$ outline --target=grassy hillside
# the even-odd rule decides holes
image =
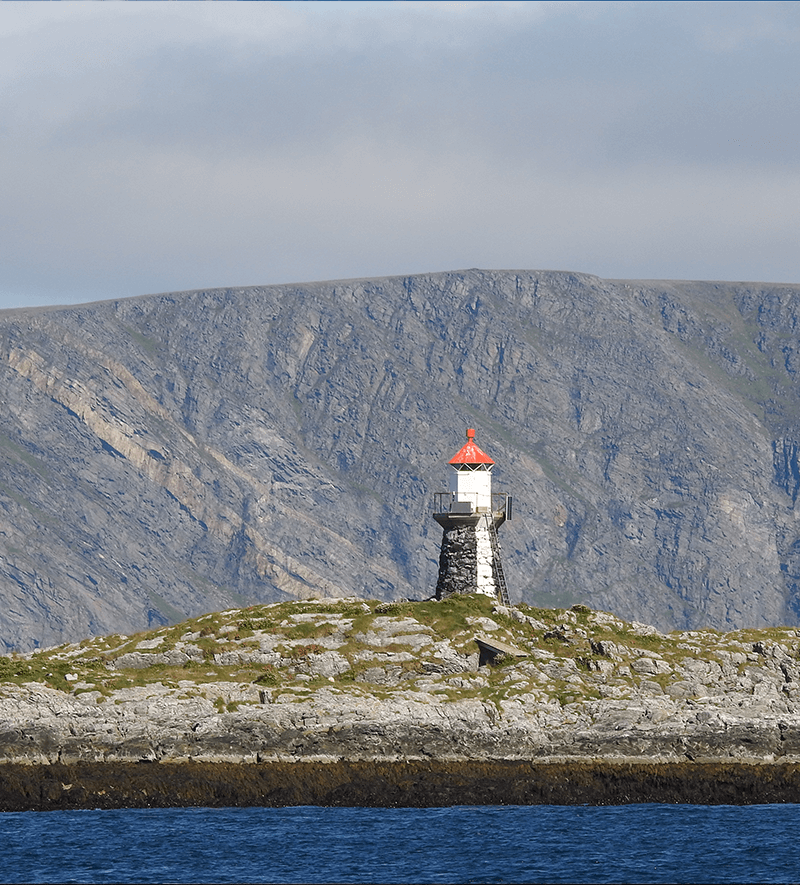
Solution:
[[[93,695],[99,703],[130,697],[128,690],[149,686],[180,697],[211,697],[221,713],[245,704],[302,701],[320,689],[383,698],[409,692],[428,692],[443,702],[475,697],[501,705],[516,698],[577,708],[601,698],[663,697],[677,701],[747,698],[757,701],[760,691],[788,703],[798,689],[793,669],[798,659],[798,631],[791,628],[740,631],[724,634],[712,630],[666,633],[576,604],[571,609],[505,608],[484,595],[455,596],[444,601],[391,603],[354,599],[328,599],[257,606],[214,613],[130,636],[112,635],[0,659],[0,681],[21,686],[39,683],[73,694]],[[482,664],[476,637],[510,651]]]

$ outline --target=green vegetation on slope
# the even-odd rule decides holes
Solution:
[[[797,688],[793,670],[784,663],[798,661],[798,631],[790,628],[740,631],[728,634],[706,631],[663,634],[646,625],[627,622],[579,604],[569,609],[507,608],[482,595],[466,595],[441,601],[388,603],[351,598],[286,602],[207,614],[176,625],[129,636],[114,635],[0,659],[0,682],[19,685],[39,683],[71,693],[95,692],[99,703],[136,686],[158,685],[189,697],[212,690],[219,711],[232,711],[242,702],[233,687],[257,686],[264,697],[302,700],[321,687],[383,698],[399,693],[424,691],[446,701],[477,697],[497,705],[518,698],[534,698],[544,704],[582,705],[601,698],[669,695],[677,700],[723,693],[756,694],[772,651],[779,650],[785,677],[784,694],[790,699]],[[514,647],[520,654],[481,659],[476,637]]]

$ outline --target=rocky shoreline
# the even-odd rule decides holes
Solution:
[[[486,597],[459,597],[440,602],[382,604],[358,600],[319,600],[219,613],[146,634],[105,638],[0,660],[0,806],[4,809],[214,804],[438,805],[479,803],[800,802],[800,640],[796,630],[664,633],[579,606],[567,611],[504,608]]]
[[[442,807],[458,805],[617,805],[649,802],[730,805],[800,802],[800,763],[676,762],[671,763],[590,761],[565,763],[404,761],[392,762],[271,763],[248,765],[221,762],[147,763],[89,763],[38,765],[0,764],[0,811],[181,807],[280,807],[302,805],[350,807]]]
[[[0,760],[4,763],[39,765],[92,763],[178,763],[186,761],[233,764],[439,761],[468,764],[487,762],[534,761],[544,763],[570,763],[588,760],[678,762],[800,763],[800,713],[770,710],[765,704],[711,711],[708,705],[651,698],[598,700],[582,705],[584,709],[546,708],[534,701],[517,700],[499,705],[476,698],[443,701],[424,692],[403,691],[386,698],[353,695],[322,688],[300,701],[281,695],[264,704],[257,699],[266,693],[252,687],[212,686],[243,705],[232,712],[217,712],[217,705],[204,698],[186,698],[160,684],[125,690],[125,700],[99,703],[90,693],[73,697],[42,686],[5,687],[0,702]],[[241,699],[249,691],[253,696],[248,704]]]

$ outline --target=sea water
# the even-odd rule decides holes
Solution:
[[[714,806],[644,804],[614,807],[478,806],[425,809],[323,808],[318,807],[209,809],[203,808],[0,813],[0,882],[330,882],[334,883],[479,882],[651,882],[655,883],[800,882],[800,805]]]

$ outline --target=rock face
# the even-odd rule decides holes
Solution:
[[[431,497],[446,483],[446,459],[470,425],[497,463],[496,484],[515,495],[515,513],[500,535],[511,600],[550,605],[583,602],[667,629],[797,624],[800,619],[800,533],[795,510],[800,483],[800,341],[800,288],[774,285],[612,281],[568,273],[472,271],[401,278],[182,293],[62,308],[8,311],[0,315],[0,638],[7,648],[26,649],[103,632],[136,630],[235,604],[317,596],[428,597],[435,589],[441,532],[431,517]]]

